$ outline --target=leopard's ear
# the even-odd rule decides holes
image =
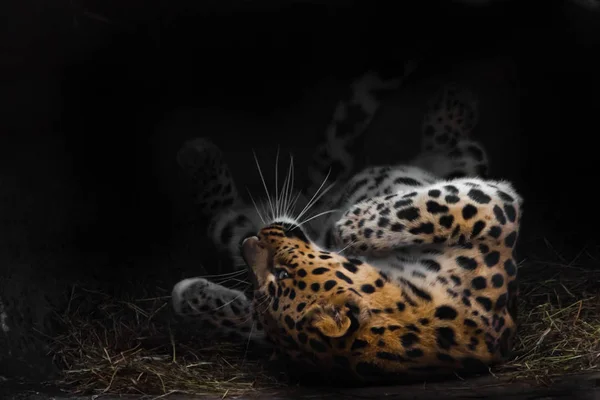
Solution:
[[[327,305],[323,306],[319,304],[315,304],[307,310],[306,317],[309,321],[309,325],[319,330],[325,336],[334,338],[343,336],[347,333],[352,323],[351,319],[346,314],[344,309],[333,305]]]
[[[361,311],[360,303],[354,299],[343,295],[339,295],[325,302],[316,303],[307,309],[305,316],[309,322],[309,325],[317,329],[325,336],[334,338],[344,336],[351,328],[354,323],[355,329],[366,322],[368,318],[368,312]]]

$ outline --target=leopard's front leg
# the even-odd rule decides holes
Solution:
[[[226,254],[236,270],[246,268],[240,255],[240,244],[244,238],[256,234],[261,225],[261,220],[255,208],[244,201],[238,191],[228,165],[224,160],[221,150],[207,138],[195,138],[184,143],[177,155],[177,160],[183,171],[187,173],[191,187],[194,202],[201,216],[208,221],[207,235],[218,250]]]
[[[177,315],[199,322],[206,328],[205,333],[207,337],[216,336],[228,337],[235,336],[245,340],[254,340],[263,341],[265,336],[262,325],[255,317],[252,302],[242,291],[231,289],[198,277],[185,279],[177,283],[172,290],[172,307]]]

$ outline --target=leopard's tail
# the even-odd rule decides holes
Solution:
[[[391,69],[370,70],[352,81],[346,94],[338,101],[331,119],[316,149],[308,169],[308,184],[305,192],[309,197],[316,193],[320,188],[330,184],[335,184],[328,195],[313,205],[317,209],[328,209],[335,205],[343,187],[343,183],[351,177],[363,164],[363,152],[361,148],[364,143],[364,135],[380,107],[384,95],[401,87],[417,68],[421,60],[410,60],[399,68]],[[320,230],[315,223],[312,229]]]

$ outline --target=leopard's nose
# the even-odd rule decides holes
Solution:
[[[256,263],[258,254],[261,249],[265,249],[260,245],[259,238],[256,236],[250,236],[242,241],[242,256],[245,262],[249,267],[253,268]]]
[[[242,256],[250,271],[255,287],[259,287],[263,285],[269,272],[268,270],[269,260],[269,249],[255,236],[251,236],[243,240],[242,245]]]
[[[246,238],[242,241],[242,246],[245,246],[248,242],[249,240],[253,240],[257,241],[258,239],[258,237],[256,236],[250,236]]]

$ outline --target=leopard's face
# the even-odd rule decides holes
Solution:
[[[359,329],[360,322],[363,317],[361,310],[367,311],[357,288],[364,283],[364,277],[373,274],[379,279],[378,284],[383,285],[383,279],[377,270],[355,259],[348,259],[340,255],[321,249],[309,239],[302,229],[288,224],[274,223],[262,229],[256,236],[245,239],[242,245],[242,254],[252,273],[255,287],[254,303],[257,316],[270,339],[279,345],[295,358],[300,354],[310,354],[319,358],[319,364],[327,363],[325,359],[344,351],[340,345],[336,350],[331,348],[332,339],[348,336]]]

